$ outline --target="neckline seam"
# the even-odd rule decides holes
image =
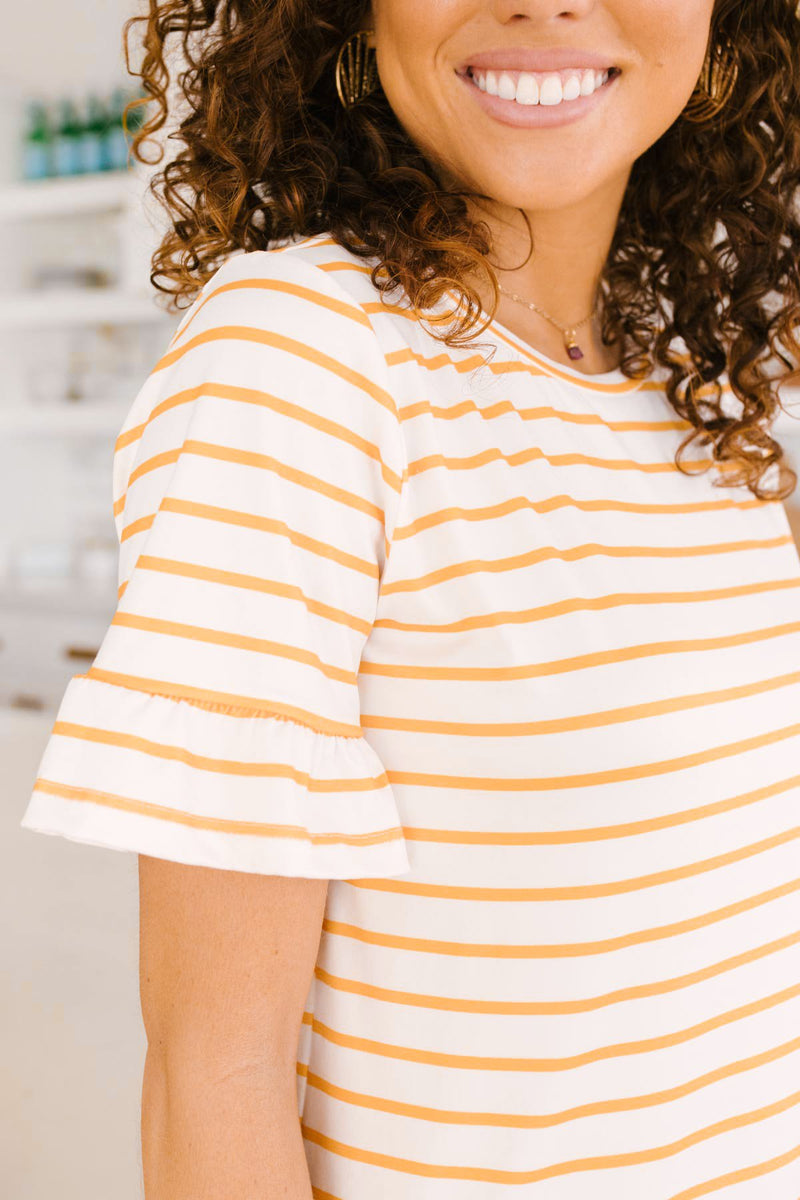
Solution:
[[[570,378],[580,382],[584,380],[611,383],[615,382],[635,384],[639,382],[624,375],[618,368],[614,368],[610,371],[591,374],[581,372],[564,364],[559,363],[533,348],[528,349],[523,341],[516,336],[507,327],[492,319],[486,328],[502,335],[501,339],[532,359],[544,369],[553,367],[555,372],[563,371]]]
[[[574,382],[582,386],[609,391],[613,394],[626,394],[640,390],[646,380],[642,377],[637,379],[626,376],[617,367],[613,371],[588,375],[558,363],[541,352],[529,347],[509,329],[489,315],[485,309],[481,309],[481,316],[490,318],[481,336],[488,332],[498,344],[507,346],[527,358],[548,377],[562,381]],[[451,301],[455,302],[456,298],[449,288],[447,294]]]

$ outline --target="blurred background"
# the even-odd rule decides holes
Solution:
[[[144,1042],[138,999],[138,885],[136,856],[23,831],[19,824],[66,681],[90,665],[117,603],[117,544],[112,512],[111,471],[114,442],[136,393],[171,338],[180,315],[164,316],[149,280],[149,258],[159,239],[160,210],[144,196],[149,170],[131,162],[121,112],[140,82],[126,71],[122,45],[122,22],[139,11],[134,0],[41,0],[5,9],[0,47],[0,659],[0,789],[3,827],[0,842],[0,954],[3,964],[0,1000],[0,1196],[5,1200],[129,1200],[143,1196],[139,1151],[139,1111]],[[131,66],[138,66],[136,31],[130,36]],[[128,114],[131,131],[142,109]]]
[[[138,10],[127,0],[44,0],[7,11],[0,48],[0,411],[0,786],[4,827],[0,847],[0,951],[5,970],[0,995],[0,1196],[7,1200],[131,1200],[143,1196],[139,1151],[140,1089],[144,1050],[138,995],[137,857],[23,831],[18,826],[68,678],[90,666],[117,602],[117,540],[112,514],[111,471],[114,442],[135,394],[164,350],[180,318],[159,309],[147,274],[163,216],[144,195],[149,169],[132,163],[121,113],[139,81],[126,73],[122,47],[122,22]],[[800,419],[781,416],[774,429],[800,474]],[[796,538],[800,541],[800,488],[785,506]]]

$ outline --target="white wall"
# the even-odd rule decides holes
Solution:
[[[121,50],[121,27],[125,18],[144,9],[132,0],[38,0],[36,4],[24,3],[5,6],[3,17],[3,36],[0,40],[0,80],[10,86],[41,91],[43,95],[57,96],[60,91],[90,80],[112,85],[124,75],[124,63]]]

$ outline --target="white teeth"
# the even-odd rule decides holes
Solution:
[[[563,85],[563,100],[575,100],[581,93],[581,78],[577,75],[571,75],[567,81]]]
[[[535,105],[539,103],[539,87],[535,76],[531,74],[525,73],[520,75],[516,89],[516,99],[517,103],[527,105]]]
[[[512,100],[516,98],[516,86],[515,82],[509,74],[505,73],[501,73],[498,82],[498,94],[501,99]]]
[[[592,94],[606,82],[609,76],[609,70],[601,71],[589,68],[543,73],[499,71],[471,69],[472,80],[477,87],[488,94],[524,105],[540,105],[553,106]]]
[[[540,105],[558,105],[564,98],[562,84],[560,76],[556,74],[546,74],[540,87]]]

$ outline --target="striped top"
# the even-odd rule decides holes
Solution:
[[[133,401],[114,451],[114,512],[120,542],[118,606],[91,668],[68,682],[22,827],[177,861],[245,871],[330,879],[323,929],[297,1055],[299,1113],[315,1200],[492,1200],[507,1186],[535,1199],[798,1200],[800,1181],[800,563],[782,502],[759,502],[746,487],[714,487],[720,466],[686,476],[673,461],[688,426],[668,403],[659,374],[631,382],[617,370],[587,377],[536,352],[496,321],[471,347],[446,348],[396,296],[382,303],[363,262],[323,235],[232,256],[205,286]]]

